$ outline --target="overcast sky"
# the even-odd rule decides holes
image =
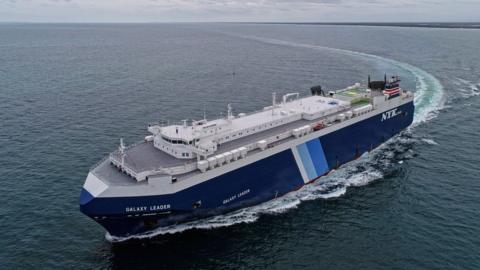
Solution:
[[[154,22],[241,21],[318,22],[427,22],[442,21],[480,21],[480,0],[0,0],[0,21],[7,22]]]

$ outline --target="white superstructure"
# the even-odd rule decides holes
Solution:
[[[154,146],[160,150],[179,159],[190,159],[195,158],[205,160],[210,156],[215,154],[219,145],[273,128],[303,119],[308,120],[312,120],[348,109],[350,106],[350,102],[330,97],[314,96],[303,98],[299,98],[299,93],[291,93],[283,96],[281,103],[277,104],[274,100],[272,106],[266,107],[261,111],[253,113],[247,115],[243,114],[234,115],[229,104],[227,117],[210,121],[203,120],[194,122],[188,126],[185,120],[184,125],[172,125],[164,127],[157,125],[150,126],[148,129],[153,135]]]
[[[328,92],[328,96],[322,95],[316,95],[300,98],[298,93],[290,93],[283,96],[280,102],[276,102],[276,96],[273,92],[272,105],[264,108],[260,111],[248,114],[242,113],[234,114],[231,105],[228,105],[226,117],[208,121],[206,119],[189,122],[185,120],[180,124],[163,126],[158,124],[149,125],[148,130],[152,135],[146,136],[144,142],[126,148],[121,141],[120,149],[109,156],[110,162],[121,171],[138,181],[146,180],[151,176],[166,175],[171,178],[198,170],[203,173],[242,159],[258,151],[262,151],[309,134],[321,128],[344,122],[350,119],[358,119],[362,116],[376,110],[393,106],[400,101],[397,99],[391,100],[387,94],[355,84],[342,90]],[[412,98],[411,92],[401,91],[402,100]]]

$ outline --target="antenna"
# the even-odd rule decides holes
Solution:
[[[273,92],[272,95],[272,115],[274,115],[274,111],[276,104],[276,92]]]
[[[123,138],[120,138],[119,152],[121,156],[121,165],[123,168],[124,164],[124,159],[126,155],[125,150],[125,146],[123,140]]]
[[[227,119],[229,119],[233,118],[232,109],[232,107],[230,103],[227,105]]]

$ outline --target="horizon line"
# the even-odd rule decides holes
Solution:
[[[287,24],[296,25],[317,25],[348,26],[381,26],[404,27],[436,28],[461,28],[480,29],[480,22],[468,21],[432,21],[404,22],[400,21],[396,22],[367,21],[363,22],[354,21],[350,22],[311,22],[301,21],[295,22],[273,21],[173,21],[157,22],[153,21],[149,22],[147,21],[143,22],[137,21],[107,21],[65,22],[57,21],[47,22],[25,21],[0,21],[0,24],[219,24],[223,23],[228,24],[280,24],[289,25]]]

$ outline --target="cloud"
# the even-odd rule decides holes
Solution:
[[[0,0],[0,21],[37,21],[46,22],[57,21],[61,22],[124,21],[128,22],[177,21],[459,21],[478,20],[478,15],[476,11],[480,10],[479,0],[322,0]]]

